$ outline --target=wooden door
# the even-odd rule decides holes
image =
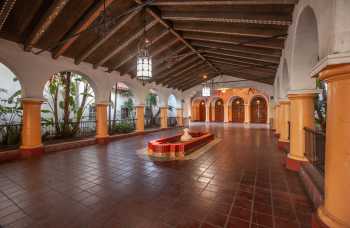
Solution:
[[[241,123],[245,122],[244,121],[245,115],[244,104],[244,100],[241,98],[237,98],[233,100],[232,105],[232,122]]]
[[[265,99],[261,97],[256,97],[252,99],[251,104],[251,122],[254,123],[267,123],[267,104]]]
[[[224,105],[223,100],[220,99],[215,102],[215,121],[218,122],[223,122],[224,120]]]
[[[206,119],[206,113],[205,102],[203,101],[201,101],[199,105],[199,121],[205,121]]]

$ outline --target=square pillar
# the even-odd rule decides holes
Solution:
[[[315,128],[314,111],[314,98],[317,92],[313,91],[302,91],[299,93],[291,93],[287,95],[290,101],[290,116],[291,124],[290,147],[290,152],[287,159],[287,168],[294,171],[298,171],[302,162],[306,162],[307,160],[305,157],[305,138],[304,127],[307,127],[313,129]],[[281,114],[278,115],[281,117]]]
[[[182,108],[178,108],[176,109],[177,115],[177,123],[179,127],[183,127],[184,126],[183,115],[183,110]]]
[[[276,119],[275,118],[276,122],[276,129],[275,133],[276,137],[279,137],[280,133],[280,105],[279,103],[274,107],[276,107],[276,111],[275,115]]]
[[[28,157],[37,156],[43,154],[44,150],[41,138],[41,104],[43,103],[43,99],[22,98],[23,116],[23,122],[21,136],[21,143],[20,150],[22,157]]]
[[[288,133],[289,131],[288,125],[290,112],[290,101],[287,99],[282,99],[284,100],[280,100],[280,139],[279,137],[278,143],[280,148],[284,148],[289,145]]]
[[[248,103],[246,104],[244,104],[244,112],[245,116],[244,119],[244,123],[250,123],[250,104]]]
[[[109,103],[105,102],[107,103],[97,103],[96,106],[96,142],[99,144],[107,144],[109,141],[108,127],[107,114],[107,110]]]
[[[168,107],[160,107],[160,118],[161,126],[159,127],[164,128],[168,128],[168,118],[167,120],[168,116],[167,114],[168,112]]]
[[[144,105],[138,105],[140,106],[135,106],[136,112],[136,131],[141,132],[139,131],[144,131]]]
[[[350,154],[349,150],[350,128],[350,117],[349,113],[350,103],[350,64],[329,66],[319,74],[321,80],[325,80],[328,84],[327,101],[326,151],[325,152],[325,196],[323,205],[318,210],[318,217],[322,225],[317,227],[341,228],[350,227],[350,196],[349,192],[350,178]]]

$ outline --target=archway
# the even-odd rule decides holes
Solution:
[[[315,79],[311,78],[310,74],[312,69],[317,63],[319,59],[319,48],[318,29],[316,15],[311,7],[306,7],[300,14],[295,35],[294,46],[292,70],[291,86],[295,89],[314,89],[316,85]]]
[[[15,74],[4,64],[0,63],[0,150],[4,149],[8,149],[13,146],[18,146],[20,142],[21,128],[22,114],[21,95],[22,91],[21,86]]]
[[[267,123],[267,111],[268,107],[265,98],[264,98],[260,96],[257,96],[252,99],[250,104],[251,106],[251,123]]]
[[[135,112],[134,108],[135,100],[134,95],[129,86],[122,82],[116,82],[111,91],[110,96],[108,111],[108,118],[109,132],[110,134],[119,133],[125,133],[133,131],[135,127]]]
[[[167,120],[168,127],[175,127],[177,124],[177,118],[176,120],[177,114],[177,108],[176,110],[177,104],[177,100],[175,96],[176,95],[171,94],[168,98],[167,107],[168,105],[168,114],[167,112],[168,122]]]
[[[61,138],[82,137],[95,135],[96,127],[96,118],[95,95],[93,88],[90,84],[87,77],[71,71],[65,71],[54,74],[46,84],[44,88],[43,95],[47,102],[44,103],[41,108],[42,111],[41,116],[43,122],[42,127],[43,140]]]
[[[213,121],[218,122],[223,122],[224,120],[224,103],[222,99],[220,98],[221,99],[217,99],[214,104],[215,116],[214,115],[215,120]]]
[[[203,122],[206,121],[206,103],[205,99],[202,99],[198,98],[200,99],[195,99],[192,103],[192,121],[199,121]]]
[[[149,92],[146,97],[145,104],[145,111],[144,118],[145,122],[144,124],[145,128],[156,128],[160,127],[160,99],[158,94],[156,90],[150,89]]]
[[[241,97],[237,97],[232,100],[231,110],[232,108],[231,116],[232,114],[232,122],[241,123],[245,122],[244,121],[245,115],[244,105],[244,101]]]

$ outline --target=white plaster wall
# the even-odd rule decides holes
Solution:
[[[328,64],[350,62],[350,22],[350,0],[300,0],[299,1],[294,10],[293,17],[293,22],[288,31],[288,37],[285,42],[285,48],[280,63],[279,70],[275,76],[280,78],[284,77],[282,71],[284,62],[286,62],[289,75],[289,90],[291,91],[309,89],[314,89],[314,82],[309,78],[316,74]],[[310,7],[313,11],[315,15],[317,23],[318,43],[318,50],[319,62],[313,63],[308,76],[302,79],[298,73],[298,64],[294,64],[296,51],[296,41],[298,24],[302,13],[306,7]],[[279,80],[280,85],[275,83],[273,86],[281,88],[282,98],[283,95],[288,93],[286,83],[283,79]],[[307,54],[309,50],[305,47],[305,54]]]
[[[160,99],[161,105],[165,105],[170,94],[174,94],[177,99],[181,100],[182,96],[180,91],[159,86],[153,83],[144,85],[137,80],[125,75],[121,76],[118,72],[106,73],[104,68],[93,69],[92,65],[87,63],[82,63],[78,65],[74,65],[74,60],[69,58],[63,57],[56,60],[52,59],[50,53],[46,52],[38,55],[28,52],[24,52],[22,45],[2,39],[0,39],[0,62],[7,66],[16,76],[19,80],[22,86],[22,97],[42,99],[44,87],[49,78],[55,73],[63,71],[70,71],[75,72],[86,77],[93,89],[96,96],[96,103],[107,102],[109,101],[109,93],[117,81],[126,84],[131,90],[135,97],[136,105],[143,105],[145,101],[145,97],[150,88],[157,90]]]

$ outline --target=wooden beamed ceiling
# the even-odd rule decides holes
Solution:
[[[151,1],[137,0],[14,0],[5,2],[12,3],[12,8],[0,2],[1,38],[23,44],[24,50],[39,54],[43,51],[49,51],[55,59],[64,56],[74,59],[76,64],[87,62],[92,64],[94,68],[105,67],[108,72],[119,71],[122,75],[127,74],[135,78],[136,68],[137,46],[143,36],[145,23],[153,62],[153,77],[151,81],[172,88],[185,90],[203,82],[203,75],[208,75],[207,80],[223,74],[264,83],[272,84],[280,59],[288,29],[292,22],[292,13],[297,0],[233,0],[229,1],[211,0],[206,1],[196,0],[155,0]],[[107,29],[102,30],[102,26],[96,26],[96,22],[100,21],[101,15],[104,11],[104,5],[108,10],[109,19]]]

